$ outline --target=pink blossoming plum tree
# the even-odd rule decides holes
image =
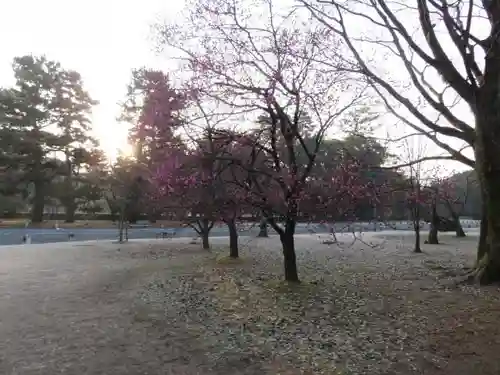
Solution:
[[[181,60],[186,62],[183,70],[206,98],[210,98],[211,104],[226,114],[228,124],[255,122],[258,116],[265,114],[268,120],[258,131],[240,128],[232,143],[232,151],[217,158],[230,163],[235,175],[234,184],[246,191],[245,201],[262,211],[269,223],[279,235],[283,250],[285,277],[287,281],[298,282],[294,237],[296,224],[300,216],[300,203],[307,189],[311,172],[319,149],[328,131],[333,128],[345,111],[361,101],[364,87],[358,87],[342,73],[329,67],[327,73],[319,62],[324,58],[325,49],[335,50],[338,44],[335,36],[323,27],[310,27],[304,14],[278,6],[270,0],[259,0],[250,8],[242,1],[217,0],[213,1],[196,0],[189,4],[188,19],[177,25],[168,25],[161,30],[164,45],[171,54],[177,51]],[[311,127],[307,130],[301,127],[301,117],[305,112],[311,119]],[[304,155],[304,159],[299,159],[299,154]],[[260,12],[253,12],[256,6]],[[306,137],[313,141],[305,142]]]
[[[210,169],[200,165],[200,161],[202,157],[199,150],[187,150],[184,152],[172,153],[159,165],[155,179],[156,183],[159,188],[158,192],[161,196],[162,206],[169,210],[173,210],[191,227],[199,234],[202,239],[202,244],[204,249],[209,249],[209,233],[217,219],[217,212],[212,198],[214,189],[213,176]]]
[[[191,85],[178,90],[172,87],[167,76],[160,72],[142,72],[141,89],[142,94],[141,109],[138,116],[134,136],[139,141],[140,153],[152,171],[151,180],[153,182],[151,194],[154,205],[182,219],[200,235],[204,249],[209,249],[209,233],[216,221],[221,220],[227,224],[230,235],[230,257],[238,257],[238,235],[236,227],[236,220],[241,213],[242,203],[234,186],[226,184],[224,180],[228,175],[224,172],[225,164],[216,157],[228,146],[230,139],[225,133],[216,133],[215,128],[211,121],[211,112],[203,107],[198,90]]]

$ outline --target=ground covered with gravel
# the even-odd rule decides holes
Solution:
[[[267,374],[430,374],[459,375],[500,373],[500,324],[500,290],[496,287],[478,288],[454,283],[455,277],[473,263],[476,238],[458,239],[445,235],[440,246],[423,245],[424,254],[411,254],[411,236],[368,234],[354,242],[349,236],[339,237],[341,244],[325,245],[322,238],[311,235],[297,235],[296,244],[301,284],[292,286],[282,282],[282,261],[278,239],[241,239],[241,259],[236,261],[227,259],[226,238],[214,238],[212,252],[208,253],[186,239],[131,242],[125,245],[102,243],[44,245],[3,249],[0,253],[0,372],[7,374],[203,374],[210,375]]]
[[[298,236],[297,245],[301,285],[288,285],[282,282],[281,257],[277,240],[253,240],[242,247],[242,259],[236,262],[225,258],[226,248],[216,245],[211,254],[193,252],[188,261],[165,263],[166,270],[155,271],[136,303],[136,320],[150,323],[153,330],[164,332],[166,347],[175,348],[172,360],[196,365],[200,373],[227,374],[500,374],[500,327],[498,320],[500,309],[500,293],[496,287],[478,289],[470,286],[456,286],[452,279],[473,262],[475,238],[460,240],[447,236],[440,246],[424,246],[424,254],[411,254],[411,238],[398,236],[374,237],[353,243],[347,238],[339,245],[326,246],[315,236]],[[163,245],[150,248],[151,253],[160,258],[171,253]]]

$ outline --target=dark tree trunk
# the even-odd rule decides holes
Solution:
[[[476,280],[482,284],[488,284],[500,281],[500,160],[498,156],[498,147],[500,143],[500,106],[499,102],[500,96],[500,67],[499,63],[500,53],[500,41],[494,39],[489,53],[485,59],[485,82],[480,91],[477,99],[476,118],[476,133],[475,150],[476,170],[480,184],[482,194],[484,215],[486,222],[484,229],[486,229],[486,243],[480,250],[483,254],[478,262],[476,270]],[[500,24],[494,24],[495,32],[500,32]]]
[[[235,221],[234,219],[230,220],[227,220],[226,223],[228,227],[229,232],[230,248],[230,255],[228,255],[232,258],[238,258],[239,256],[238,239],[238,234]]]
[[[45,183],[42,181],[37,181],[34,185],[34,196],[31,217],[31,221],[34,223],[39,223],[43,222],[43,218],[45,202]]]
[[[67,223],[73,223],[75,220],[75,215],[76,207],[74,190],[73,181],[73,166],[69,158],[68,153],[66,149],[66,163],[67,173],[65,181],[65,190],[66,188],[65,197],[65,212],[66,210],[65,221]]]
[[[420,245],[420,229],[419,222],[416,222],[418,223],[414,225],[415,237],[415,241],[414,252],[417,253],[421,253],[422,251]]]
[[[203,249],[209,250],[210,248],[209,237],[208,233],[202,233],[201,238],[202,236],[202,245]]]
[[[460,221],[458,217],[455,219],[456,225],[456,237],[457,237],[461,238],[466,237],[466,233],[464,231]]]
[[[431,228],[428,235],[427,243],[430,244],[439,244],[438,233],[437,227],[435,227],[431,225]]]
[[[420,219],[421,219],[419,203],[414,203],[412,207],[410,209],[410,216],[413,224],[413,228],[415,233],[415,237],[414,252],[416,253],[420,253],[422,252],[420,244]],[[420,191],[420,187],[418,185],[417,187],[417,193],[421,192]]]
[[[296,259],[295,247],[294,238],[296,221],[292,219],[287,219],[285,226],[285,230],[280,234],[280,240],[281,240],[284,259],[285,280],[289,282],[299,282]]]
[[[123,207],[120,211],[119,222],[118,221],[119,236],[118,241],[119,243],[123,243],[124,241],[124,230],[125,226],[124,219],[125,214],[124,213],[124,209]]]
[[[429,231],[427,243],[430,244],[439,244],[438,238],[438,234],[439,218],[437,214],[437,203],[433,201],[432,205],[431,220],[430,229]]]
[[[266,218],[264,217],[262,217],[262,218],[259,225],[259,230],[258,237],[269,237],[268,232],[268,223]]]
[[[452,204],[447,200],[446,199],[446,204],[451,215],[454,221],[456,229],[456,237],[466,237],[466,235],[464,231],[460,221],[460,217],[454,209]]]
[[[480,261],[488,251],[487,250],[487,239],[488,225],[485,206],[483,208],[482,217],[480,225],[480,232],[477,253],[477,257],[476,262],[478,265]]]
[[[202,219],[201,222],[201,229],[202,245],[203,249],[209,250],[210,248],[209,238],[210,226],[210,221],[207,219]]]
[[[76,205],[74,204],[74,200],[73,202],[71,202],[65,207],[66,213],[65,222],[68,223],[74,223],[75,221],[75,217]]]

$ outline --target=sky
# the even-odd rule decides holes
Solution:
[[[42,0],[21,0],[11,1],[5,0],[0,2],[0,86],[6,86],[14,83],[11,65],[13,57],[28,54],[45,55],[50,59],[59,61],[65,68],[78,71],[82,76],[85,87],[100,104],[93,111],[94,132],[110,159],[116,157],[117,149],[122,148],[126,152],[127,129],[116,121],[119,111],[118,102],[124,98],[131,70],[142,66],[161,67],[163,60],[154,53],[154,44],[151,38],[151,25],[160,17],[164,19],[177,12],[182,7],[182,1],[150,0],[128,0],[124,1],[112,0]]]
[[[119,148],[126,152],[131,150],[127,147],[127,127],[115,121],[120,111],[118,103],[124,98],[132,69],[144,66],[163,70],[168,66],[167,55],[159,56],[155,54],[151,30],[151,26],[155,21],[173,18],[183,5],[183,1],[161,0],[128,0],[124,1],[112,0],[43,0],[20,0],[12,1],[2,0],[0,6],[0,86],[7,86],[13,83],[11,64],[14,57],[26,54],[45,55],[50,59],[59,61],[65,68],[78,71],[83,77],[85,87],[100,104],[93,111],[94,132],[108,156],[111,160],[117,156]],[[396,68],[400,61],[393,61],[390,65],[391,74],[403,69]],[[386,124],[389,131],[402,134],[402,130],[397,130],[392,122]],[[434,146],[429,145],[428,154],[439,154]],[[467,110],[460,110],[463,116],[468,116]]]

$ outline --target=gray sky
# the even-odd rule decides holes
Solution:
[[[76,70],[82,74],[86,89],[101,103],[94,111],[94,129],[108,155],[112,157],[116,154],[116,149],[126,146],[126,130],[114,120],[120,111],[116,103],[123,98],[130,75],[131,69],[145,65],[152,66],[160,64],[152,51],[153,44],[150,40],[150,26],[159,15],[165,17],[176,12],[182,5],[182,1],[148,0],[130,0],[126,1],[110,0],[42,0],[18,0],[14,1],[2,0],[0,6],[0,86],[12,84],[11,62],[14,57],[25,54],[45,54],[49,59],[58,60],[67,68]]]

